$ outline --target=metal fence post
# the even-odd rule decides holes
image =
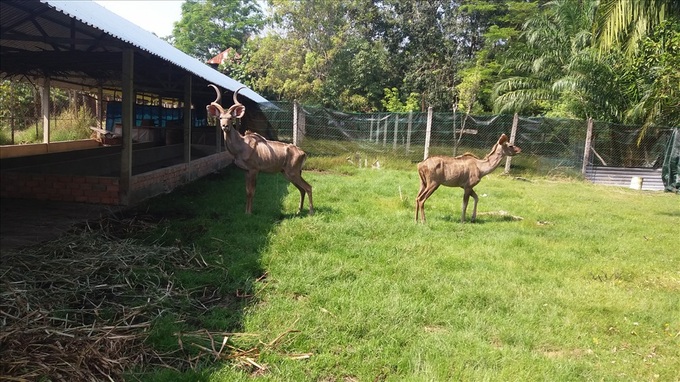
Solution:
[[[412,122],[413,112],[409,111],[407,128],[406,147],[407,154],[410,150],[411,133],[412,129]]]
[[[383,146],[386,146],[386,142],[388,130],[389,116],[386,116],[385,119],[384,127],[383,142]]]
[[[426,128],[425,146],[424,151],[424,156],[423,160],[427,159],[429,155],[429,150],[431,135],[432,124],[433,114],[433,109],[431,105],[429,108],[428,106],[428,112]]]
[[[296,100],[293,103],[293,144],[297,146],[299,145],[299,139],[298,134],[299,136],[298,117],[298,104]]]
[[[592,141],[592,137],[593,123],[592,117],[589,117],[587,121],[587,128],[585,144],[583,159],[582,167],[581,171],[584,176],[587,170],[587,167],[590,161],[590,157]]]
[[[393,150],[396,151],[397,147],[398,130],[399,118],[399,114],[395,114],[394,130],[393,139]]]
[[[304,110],[305,109],[299,109],[298,112],[298,140],[299,144],[302,144],[306,136],[306,114]]]
[[[516,134],[516,133],[518,126],[518,120],[519,118],[517,113],[515,113],[513,117],[513,122],[511,131],[511,135],[509,141],[510,145],[514,145]],[[506,174],[508,174],[510,170],[512,157],[507,157],[506,160],[504,172]]]

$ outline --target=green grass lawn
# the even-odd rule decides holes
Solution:
[[[680,202],[677,195],[599,186],[579,181],[503,176],[502,169],[484,178],[475,190],[480,196],[477,223],[459,223],[463,190],[442,187],[426,202],[427,224],[414,223],[414,200],[419,184],[416,170],[391,169],[388,163],[380,170],[342,166],[302,174],[314,186],[315,216],[296,215],[299,192],[280,175],[260,175],[252,216],[245,216],[244,173],[229,169],[141,205],[146,213],[165,217],[153,232],[137,235],[147,241],[195,248],[207,264],[220,264],[219,271],[176,269],[176,282],[194,290],[213,289],[224,298],[200,314],[188,307],[168,309],[154,326],[149,342],[162,352],[177,348],[178,333],[184,333],[182,348],[197,357],[196,370],[160,370],[136,376],[144,380],[265,381],[472,381],[487,380],[510,381],[678,381],[680,366]],[[323,167],[311,160],[309,167]]]

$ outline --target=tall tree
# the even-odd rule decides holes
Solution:
[[[383,88],[392,76],[389,69],[389,62],[385,50],[378,41],[371,39],[370,15],[375,13],[374,2],[367,0],[325,0],[313,1],[271,0],[273,26],[268,35],[252,40],[248,68],[254,75],[253,82],[257,90],[265,94],[274,95],[275,99],[297,100],[352,111],[367,111],[379,107]]]
[[[504,51],[508,41],[518,34],[517,28],[534,9],[537,1],[475,0],[439,0],[417,1],[387,0],[326,0],[310,1],[288,0],[268,0],[272,10],[272,24],[268,34],[249,43],[248,56],[244,60],[256,90],[279,99],[291,99],[354,111],[382,109],[387,97],[394,98],[393,88],[397,89],[402,103],[407,95],[421,94],[420,108],[450,109],[456,97],[456,85],[461,82],[461,69],[477,64],[481,92],[480,103],[489,111],[490,84],[501,68],[495,61],[497,53]],[[390,89],[389,95],[383,89]]]
[[[480,35],[476,38],[476,49],[469,49],[474,56],[464,68],[459,71],[460,81],[456,87],[457,91],[456,98],[459,103],[458,110],[467,110],[469,105],[468,96],[474,97],[472,112],[476,114],[490,113],[493,111],[492,96],[494,84],[499,81],[506,70],[503,65],[509,53],[510,47],[522,49],[522,45],[518,44],[525,21],[538,12],[539,1],[498,1],[480,2],[475,1],[462,7],[463,17],[472,20],[478,20],[473,23],[481,26],[477,28]],[[474,88],[478,90],[473,94],[470,90]]]
[[[633,85],[628,87],[627,94],[632,104],[625,113],[626,121],[630,123],[643,123],[640,139],[642,139],[651,126],[680,126],[680,75],[678,71],[680,64],[680,3],[676,0],[641,0],[637,1],[615,0],[601,0],[593,30],[597,37],[597,45],[601,52],[613,52],[620,51],[625,52],[626,66],[619,76],[624,76],[631,79]]]
[[[418,93],[422,95],[421,108],[425,109],[429,105],[439,109],[448,109],[452,102],[456,80],[455,74],[462,60],[457,59],[458,41],[452,37],[458,33],[453,31],[455,15],[458,8],[458,3],[444,0],[416,1],[387,0],[381,3],[380,16],[384,21],[385,29],[382,36],[390,56],[404,80],[401,84],[396,84],[402,94]]]
[[[227,48],[234,48],[239,50],[249,38],[260,31],[264,24],[263,15],[256,0],[186,0],[181,7],[182,15],[180,20],[175,24],[170,41],[174,46],[186,53],[202,61],[206,61]]]

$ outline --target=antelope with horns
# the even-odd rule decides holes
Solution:
[[[217,95],[216,100],[207,106],[208,115],[219,118],[221,128],[223,132],[227,149],[234,157],[234,163],[240,168],[246,171],[246,214],[251,214],[258,172],[273,173],[282,172],[287,179],[299,190],[300,194],[299,212],[301,213],[306,193],[308,195],[310,216],[314,213],[312,197],[312,186],[305,181],[301,175],[303,165],[306,159],[306,153],[294,145],[276,141],[271,141],[252,131],[247,131],[243,136],[232,124],[232,120],[242,118],[245,114],[245,106],[238,101],[237,97],[238,93],[243,87],[235,91],[233,95],[234,104],[225,111],[221,105],[221,93],[215,85],[210,84],[215,90]]]
[[[521,150],[520,148],[509,144],[507,136],[503,133],[486,158],[480,159],[469,153],[456,157],[438,156],[430,157],[418,164],[418,172],[421,180],[420,188],[416,201],[415,219],[417,223],[420,214],[422,223],[426,222],[424,206],[425,202],[440,185],[451,187],[460,187],[464,190],[461,222],[465,221],[466,210],[470,196],[474,198],[474,203],[471,221],[475,222],[477,209],[478,197],[473,189],[480,181],[482,177],[490,173],[497,168],[504,157],[517,155]]]

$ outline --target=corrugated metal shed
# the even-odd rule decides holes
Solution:
[[[664,190],[664,185],[662,179],[662,173],[661,168],[614,167],[600,166],[589,166],[586,170],[585,178],[592,182],[598,184],[625,187],[630,187],[632,179],[635,177],[642,180],[641,190],[658,191]]]
[[[236,90],[244,85],[215,70],[203,63],[184,53],[158,37],[99,5],[91,1],[75,1],[41,0],[60,11],[86,24],[110,34],[115,37],[138,48],[148,52],[172,63],[212,83],[232,91]],[[264,98],[250,89],[244,89],[239,94],[258,103],[269,102]]]
[[[122,67],[122,52],[128,49],[135,49],[135,88],[137,92],[181,99],[184,94],[184,79],[189,72],[194,76],[193,93],[197,104],[208,102],[215,92],[206,85],[211,82],[232,92],[244,85],[187,55],[156,36],[92,1],[38,0],[3,0],[0,4],[0,72],[3,77],[25,78],[31,81],[48,77],[55,83],[69,87],[92,90],[100,88],[116,91],[120,90]],[[239,92],[245,102],[268,103],[266,99],[250,89]]]

